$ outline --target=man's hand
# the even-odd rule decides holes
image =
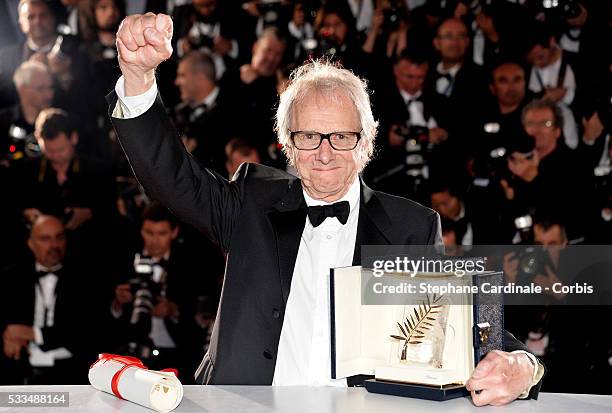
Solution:
[[[388,140],[390,145],[393,146],[400,146],[405,143],[405,138],[399,133],[397,132],[400,132],[400,127],[399,125],[395,125],[389,129]]]
[[[588,142],[594,142],[598,137],[602,135],[604,127],[597,112],[596,112],[588,119],[583,116],[582,123],[584,131],[583,135],[583,139]]]
[[[558,102],[562,100],[567,92],[566,88],[562,87],[556,87],[552,88],[548,88],[546,89],[544,94],[543,99],[550,100],[554,102]]]
[[[27,325],[17,324],[8,324],[3,334],[4,339],[20,341],[25,342],[34,341],[34,331],[32,327]]]
[[[258,74],[256,70],[249,64],[245,64],[240,67],[240,77],[242,82],[246,84],[250,84],[256,80],[258,76]]]
[[[478,363],[471,377],[466,384],[466,388],[471,392],[473,402],[476,406],[480,406],[490,404],[496,406],[506,404],[514,400],[519,396],[532,384],[531,381],[535,367],[525,354],[516,354],[495,350],[488,353],[485,358]]]
[[[119,54],[119,65],[125,80],[125,96],[132,96],[144,93],[151,87],[154,81],[154,71],[157,66],[172,55],[171,39],[173,32],[172,20],[168,15],[148,13],[144,15],[132,15],[125,18],[119,28],[116,41]]]
[[[20,360],[21,356],[21,352],[23,347],[27,346],[27,342],[22,341],[18,340],[13,340],[5,338],[3,340],[3,345],[4,353],[7,358],[11,360]]]
[[[538,285],[544,289],[544,293],[549,295],[557,300],[561,300],[567,295],[559,291],[558,293],[553,291],[553,285],[556,283],[561,283],[561,281],[550,267],[546,265],[545,269],[546,275],[541,274],[537,274],[534,278],[534,284]]]
[[[506,281],[506,283],[516,283],[517,278],[518,274],[519,261],[516,252],[510,252],[505,254],[503,258],[503,269]]]
[[[435,127],[430,129],[428,134],[429,142],[433,144],[438,144],[448,139],[448,132],[444,129],[439,127]]]
[[[178,318],[179,314],[178,308],[177,304],[171,301],[164,297],[158,297],[159,301],[157,305],[153,308],[152,315],[156,317],[167,318],[165,317],[174,318]]]
[[[116,312],[122,311],[124,305],[128,303],[132,302],[133,298],[130,288],[130,284],[121,284],[116,287],[115,292],[115,299],[113,300],[112,307]]]
[[[73,230],[79,227],[86,222],[92,218],[93,214],[90,208],[75,207],[71,208],[66,208],[65,213],[72,213],[70,220],[66,224],[66,229]]]
[[[35,208],[28,208],[23,211],[23,215],[26,220],[31,223],[33,223],[38,217],[42,215],[41,211]]]
[[[225,55],[231,52],[233,45],[232,41],[221,36],[216,36],[213,41],[213,45],[214,51],[220,55]]]

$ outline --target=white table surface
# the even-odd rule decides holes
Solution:
[[[240,412],[269,413],[273,412],[308,413],[342,412],[351,413],[401,413],[414,412],[421,413],[436,412],[451,413],[474,412],[534,413],[539,412],[566,413],[612,413],[612,396],[551,393],[541,393],[537,401],[517,401],[502,407],[475,407],[467,397],[443,402],[426,401],[407,398],[372,394],[361,388],[303,387],[233,386],[185,386],[184,398],[175,412]],[[0,392],[23,391],[58,391],[69,392],[70,408],[48,407],[0,408],[0,412],[23,413],[43,412],[56,413],[68,412],[99,413],[123,412],[130,413],[145,413],[151,410],[99,391],[90,386],[0,386]]]

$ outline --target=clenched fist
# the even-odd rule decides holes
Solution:
[[[130,15],[123,20],[119,28],[116,41],[117,45],[119,65],[125,80],[125,91],[127,97],[143,93],[150,88],[154,81],[154,71],[157,66],[172,55],[171,41],[173,32],[173,25],[170,17],[163,14],[148,13],[144,15]]]

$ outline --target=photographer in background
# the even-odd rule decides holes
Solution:
[[[589,172],[579,153],[571,150],[564,144],[561,138],[564,119],[558,106],[553,102],[545,100],[534,100],[524,107],[522,114],[522,123],[525,131],[532,140],[534,149],[529,151],[518,151],[510,152],[506,163],[511,174],[510,179],[502,179],[501,184],[507,200],[515,214],[512,218],[528,213],[532,215],[545,215],[555,211],[565,223],[570,241],[584,237],[585,224],[589,221],[588,212],[592,200],[583,183],[589,182]]]
[[[0,308],[5,324],[2,334],[2,352],[0,356],[0,365],[2,372],[0,383],[17,385],[30,384],[85,384],[87,367],[95,358],[95,349],[91,348],[94,343],[99,344],[96,335],[99,331],[100,307],[98,289],[99,285],[94,279],[94,271],[98,266],[79,266],[74,259],[66,259],[67,245],[63,223],[54,216],[40,215],[33,222],[27,245],[32,255],[1,271],[0,277],[3,287]]]
[[[236,34],[237,27],[228,6],[217,0],[194,0],[189,4],[179,6],[174,9],[173,18],[175,25],[174,40],[176,53],[179,58],[194,50],[204,50],[211,54],[215,63],[217,79],[221,78],[227,67],[233,65],[239,55],[239,47]]]
[[[266,29],[253,45],[251,60],[238,68],[226,71],[220,83],[221,89],[228,93],[227,97],[235,104],[233,113],[239,113],[241,117],[240,125],[236,125],[241,136],[248,136],[252,144],[258,147],[261,153],[267,153],[269,145],[276,142],[273,117],[278,98],[277,89],[278,82],[277,71],[280,67],[287,44],[286,40],[278,29],[271,27]]]
[[[192,383],[196,366],[192,363],[202,356],[208,331],[214,320],[220,291],[219,284],[223,271],[223,259],[215,249],[198,249],[196,255],[188,246],[178,242],[179,224],[166,208],[157,203],[151,203],[143,212],[140,234],[142,239],[142,249],[134,255],[134,266],[127,281],[116,285],[114,300],[111,305],[111,312],[115,320],[119,350],[142,358],[151,369],[178,368],[182,383]]]
[[[55,93],[52,76],[47,66],[39,62],[28,61],[21,64],[12,77],[19,97],[19,103],[0,111],[0,160],[7,161],[18,160],[25,157],[35,157],[39,155],[40,150],[33,136],[35,121],[42,110],[50,107]]]
[[[439,166],[441,171],[444,165],[444,143],[448,137],[445,121],[446,102],[442,97],[423,87],[430,66],[424,56],[406,49],[394,62],[392,82],[380,89],[375,98],[379,100],[375,106],[379,110],[381,127],[380,136],[387,136],[387,141],[382,143],[380,160],[367,171],[373,185],[393,194],[407,196],[426,202],[428,197],[423,194],[424,184],[431,174],[430,169]]]
[[[42,156],[14,163],[12,170],[15,197],[13,199],[26,223],[32,223],[39,215],[48,214],[61,217],[75,246],[86,249],[98,246],[107,250],[109,245],[116,245],[106,241],[113,235],[110,226],[115,210],[115,187],[112,172],[108,165],[77,155],[74,150],[80,137],[72,120],[65,111],[53,108],[42,110],[37,119],[34,133],[42,152]]]
[[[400,55],[407,46],[408,20],[409,14],[404,0],[379,0],[376,9],[372,18],[372,22],[363,45],[363,50],[374,58],[385,60],[391,60]]]

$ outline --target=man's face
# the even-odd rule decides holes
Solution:
[[[469,39],[466,27],[460,20],[453,19],[445,21],[439,28],[437,35],[434,41],[434,46],[439,52],[443,62],[454,63],[463,61],[467,49],[469,45]]]
[[[43,3],[27,3],[20,8],[19,15],[19,22],[21,29],[26,36],[37,43],[47,43],[51,40],[55,33],[55,18],[47,5]]]
[[[414,95],[421,90],[427,73],[428,67],[426,63],[418,65],[406,60],[400,60],[394,67],[394,74],[396,81],[398,87],[411,95]]]
[[[142,225],[141,234],[144,244],[144,248],[148,255],[154,258],[160,258],[170,251],[172,241],[178,236],[178,227],[173,229],[169,221],[161,221],[157,222],[149,220],[145,220]]]
[[[547,231],[540,225],[536,224],[534,227],[534,240],[535,244],[542,245],[546,247],[562,247],[566,245],[567,241],[564,236],[559,225],[552,225]]]
[[[21,86],[18,91],[20,98],[22,104],[32,107],[38,111],[51,107],[54,96],[53,80],[50,74],[45,72],[40,72],[36,71],[32,76],[29,84]]]
[[[536,151],[548,151],[555,148],[557,143],[557,140],[561,134],[561,129],[554,124],[554,115],[551,109],[545,108],[534,109],[527,112],[524,117],[523,124],[525,131],[534,139]]]
[[[53,139],[42,139],[42,151],[45,157],[50,161],[52,165],[60,166],[64,166],[70,163],[74,155],[74,148],[78,139],[75,131],[73,132],[73,136],[69,138],[65,133],[61,133]]]
[[[282,59],[285,48],[285,44],[275,37],[273,36],[265,36],[256,42],[253,47],[253,54],[251,64],[252,66],[260,76],[270,76],[274,75]]]
[[[491,92],[497,99],[500,104],[504,106],[515,106],[520,104],[525,95],[525,85],[526,87],[524,71],[519,65],[511,63],[507,63],[496,68],[493,72],[493,79],[490,88]]]
[[[212,16],[215,11],[217,4],[217,0],[193,0],[192,3],[197,13],[203,16],[208,17]]]
[[[550,47],[544,47],[538,44],[531,49],[527,55],[527,60],[533,65],[539,68],[543,68],[547,66],[552,63],[553,55],[553,49]]]
[[[201,84],[202,80],[199,75],[193,71],[189,62],[187,61],[181,61],[178,66],[177,73],[175,81],[175,85],[179,87],[182,102],[194,103],[197,98],[198,91],[201,89]]]
[[[447,191],[437,192],[431,194],[431,201],[432,209],[436,210],[442,217],[449,219],[455,219],[459,216],[461,209],[461,204],[458,198],[452,195]]]
[[[331,13],[326,15],[323,20],[320,31],[323,36],[330,38],[336,43],[340,45],[344,44],[348,30],[346,23],[335,13]]]
[[[34,255],[37,262],[46,267],[52,267],[61,263],[64,258],[66,250],[66,241],[63,224],[57,218],[51,217],[44,217],[36,221],[32,229],[30,237],[28,241],[28,246]]]
[[[113,30],[117,28],[118,22],[120,15],[119,11],[116,5],[114,0],[99,0],[95,7],[95,15],[96,23],[99,29],[104,30]]]
[[[358,154],[359,145],[363,145],[363,140],[359,141],[357,148],[349,151],[338,151],[332,148],[326,139],[317,150],[298,150],[292,147],[290,155],[293,159],[306,192],[313,198],[333,202],[345,195],[357,176],[359,167]],[[361,130],[360,122],[357,111],[353,103],[347,96],[340,94],[333,96],[314,93],[305,97],[301,103],[298,110],[294,110],[292,126],[292,131],[314,131],[324,133],[339,131],[350,132],[357,132]]]

